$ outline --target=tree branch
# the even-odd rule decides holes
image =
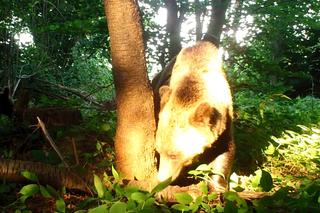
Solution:
[[[51,82],[36,78],[35,80],[48,84],[52,85],[58,88],[66,91],[81,98],[87,102],[88,102],[99,108],[105,108],[106,105],[98,102],[89,96],[91,96],[91,95],[86,93],[82,91],[80,91],[76,89],[67,87],[60,84],[53,83]]]

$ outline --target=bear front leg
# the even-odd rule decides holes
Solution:
[[[210,164],[212,166],[214,174],[211,176],[211,180],[208,184],[209,189],[210,191],[223,192],[229,189],[229,176],[230,178],[235,152],[235,144],[232,137],[228,139],[230,140],[224,141],[223,145],[225,149],[221,154],[216,157],[214,161]]]

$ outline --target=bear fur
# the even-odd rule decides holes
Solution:
[[[191,166],[197,165],[205,163],[212,166],[213,174],[208,184],[211,190],[220,191],[226,190],[228,186],[228,179],[230,175],[235,149],[232,133],[232,119],[233,113],[231,92],[224,73],[223,73],[218,55],[218,48],[213,44],[206,41],[199,41],[194,46],[180,50],[173,68],[169,85],[165,85],[159,88],[160,102],[160,109],[158,125],[156,136],[156,149],[159,154],[160,158],[159,168],[157,177],[159,181],[163,181],[171,177],[174,182],[179,185],[189,184],[185,172]]]

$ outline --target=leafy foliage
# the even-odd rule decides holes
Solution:
[[[21,172],[21,175],[33,183],[24,186],[20,189],[19,193],[20,197],[17,200],[10,204],[4,207],[1,207],[1,210],[5,212],[6,211],[10,211],[14,210],[17,212],[29,212],[27,201],[28,199],[33,197],[37,195],[40,195],[48,199],[54,199],[55,203],[54,207],[56,212],[62,213],[66,212],[66,205],[61,193],[49,185],[44,186],[40,184],[37,175],[34,173],[26,170]]]
[[[165,211],[168,207],[163,206],[156,202],[154,195],[160,189],[162,189],[162,186],[158,186],[154,189],[152,193],[144,192],[134,187],[130,186],[121,186],[118,172],[113,168],[112,171],[114,179],[112,182],[105,174],[104,179],[104,183],[108,184],[108,188],[104,185],[102,181],[98,176],[94,175],[94,182],[95,188],[98,193],[98,198],[89,198],[80,204],[78,208],[83,208],[87,207],[91,203],[97,202],[101,204],[97,207],[89,209],[89,212],[104,212],[108,210],[111,212],[160,212]],[[82,212],[79,209],[78,212]]]
[[[223,198],[224,202],[215,202],[220,197],[215,193],[210,193],[205,183],[200,186],[203,195],[195,198],[186,193],[176,194],[177,203],[172,206],[156,201],[156,193],[162,190],[169,184],[170,180],[159,184],[150,193],[120,184],[121,175],[112,167],[115,152],[111,148],[104,150],[105,141],[96,141],[96,147],[94,151],[82,153],[85,163],[92,163],[96,156],[110,156],[102,162],[94,164],[98,168],[106,168],[113,177],[104,176],[102,181],[98,175],[93,176],[96,194],[75,206],[79,213],[87,210],[93,212],[168,212],[172,211],[199,212],[320,212],[320,184],[319,180],[320,156],[320,109],[320,75],[319,14],[320,6],[319,1],[258,1],[232,1],[227,16],[222,44],[226,69],[234,91],[235,115],[235,139],[237,143],[237,153],[235,163],[235,172],[231,177],[231,192],[224,193]],[[31,106],[81,106],[85,121],[85,125],[74,130],[78,134],[84,134],[83,129],[114,138],[116,116],[114,112],[104,112],[93,110],[92,102],[85,102],[77,96],[56,86],[58,85],[76,89],[99,103],[115,98],[111,71],[108,34],[101,1],[23,1],[1,1],[0,44],[0,86],[10,85],[11,91],[18,84],[18,91],[13,97],[15,101],[20,88],[25,88],[32,92]],[[147,45],[148,71],[158,70],[164,67],[169,58],[165,27],[156,23],[154,16],[164,4],[153,0],[139,1],[143,18],[145,41]],[[22,187],[19,192],[20,198],[7,206],[1,206],[2,211],[14,209],[21,212],[28,212],[27,202],[38,196],[53,199],[56,212],[68,212],[68,206],[63,199],[63,193],[49,186],[40,185],[36,174],[24,170],[21,174],[33,183]],[[15,141],[7,140],[15,124],[5,116],[0,116],[0,152],[1,158],[13,158],[16,152],[5,147]],[[17,192],[17,185],[3,182],[0,186],[0,200],[7,204]],[[244,191],[269,191],[274,195],[250,202],[244,201],[237,192]],[[47,151],[35,149],[30,153],[34,159],[48,163],[58,163],[55,155]],[[207,182],[214,172],[208,165],[202,165],[189,173]],[[177,2],[179,6],[186,5],[188,22],[192,20],[196,9],[194,4],[186,0]],[[23,43],[17,39],[21,33],[28,33],[33,37],[33,42]],[[211,1],[199,1],[203,10],[210,7]],[[188,35],[181,35],[186,43],[193,34],[190,30]],[[237,38],[237,33],[246,32],[242,39]],[[59,131],[57,137],[64,134]]]
[[[271,138],[274,143],[269,145],[274,148],[274,153],[272,153],[272,157],[269,162],[269,165],[274,173],[276,173],[276,168],[282,168],[282,172],[284,172],[288,175],[298,177],[307,177],[311,179],[319,178],[320,152],[319,153],[320,141],[320,129],[314,127],[308,128],[308,127],[299,125],[302,131],[298,132],[288,130],[284,131],[280,137],[273,137]],[[271,153],[268,153],[270,157]]]
[[[311,126],[320,124],[319,99],[311,97],[299,98],[290,100],[287,98],[280,95],[266,95],[258,94],[258,95],[251,91],[246,92],[242,91],[235,94],[236,110],[235,133],[237,144],[237,155],[239,159],[236,162],[242,172],[246,173],[255,171],[256,166],[261,165],[265,158],[262,152],[265,149],[269,146],[270,137],[273,136],[278,137],[286,130],[296,131],[300,134],[298,125]]]

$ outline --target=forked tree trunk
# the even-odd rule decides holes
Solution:
[[[105,0],[105,9],[110,38],[112,60],[114,80],[116,91],[117,117],[117,125],[115,141],[116,162],[117,168],[124,178],[129,179],[137,178],[139,180],[151,177],[155,174],[156,170],[154,141],[154,137],[156,128],[154,116],[154,107],[152,90],[147,76],[145,56],[140,16],[137,4],[135,0]]]
[[[207,34],[212,36],[215,37],[215,41],[213,42],[219,44],[221,35],[223,28],[224,23],[225,25],[225,17],[226,11],[230,3],[230,0],[211,0],[211,5],[212,5],[210,22],[208,27]]]

